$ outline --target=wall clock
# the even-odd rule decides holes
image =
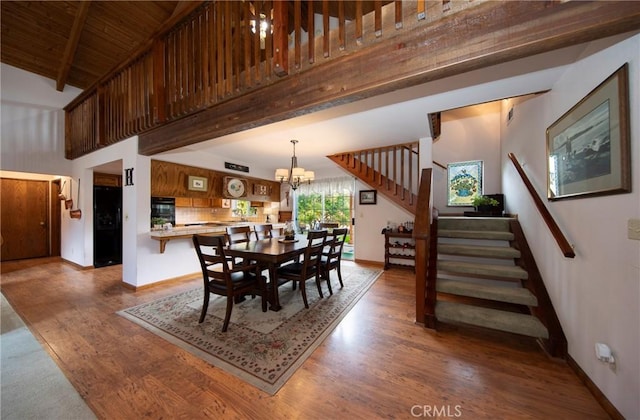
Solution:
[[[224,192],[226,196],[233,198],[238,198],[246,196],[246,185],[244,180],[237,178],[229,177],[225,178]]]

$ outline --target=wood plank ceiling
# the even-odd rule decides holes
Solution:
[[[60,91],[66,84],[85,89],[126,59],[161,28],[181,8],[178,1],[1,1],[1,62],[55,80]]]
[[[136,50],[162,31],[167,29],[198,6],[203,1],[1,1],[1,35],[0,40],[1,62],[55,80],[59,91],[67,84],[84,90],[92,85],[102,77],[135,54]],[[345,14],[348,19],[354,15],[354,2],[345,2]],[[330,15],[338,16],[337,2],[329,2]],[[365,1],[362,6],[365,13],[373,10],[373,1]],[[321,8],[321,2],[314,2],[314,8]],[[302,2],[303,6],[306,12],[307,2]],[[386,0],[382,4],[390,3]]]

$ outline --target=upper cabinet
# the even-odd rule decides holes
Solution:
[[[259,202],[274,201],[280,201],[280,183],[273,181],[265,180],[244,176],[156,160],[151,160],[151,195],[199,199],[214,199],[203,205],[206,201],[198,201],[197,205],[192,202],[192,207],[225,207],[216,199],[241,199]]]

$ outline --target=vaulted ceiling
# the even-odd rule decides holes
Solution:
[[[1,1],[1,62],[57,81],[59,91],[66,84],[83,89],[87,88],[110,70],[129,57],[133,51],[155,34],[171,18],[180,2],[176,1],[22,1]]]

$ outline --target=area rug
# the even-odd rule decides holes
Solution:
[[[260,298],[246,300],[234,306],[229,327],[226,333],[221,332],[225,312],[226,298],[211,295],[207,316],[202,324],[198,323],[203,301],[202,287],[167,297],[118,312],[122,316],[138,324],[161,337],[272,395],[278,391],[366,292],[383,271],[377,269],[358,267],[352,262],[342,262],[344,288],[340,288],[335,270],[331,272],[333,295],[329,297],[325,281],[322,282],[324,298],[320,299],[313,279],[307,282],[309,309],[305,309],[299,289],[292,290],[291,282],[281,286],[279,292],[282,310],[262,312]]]

